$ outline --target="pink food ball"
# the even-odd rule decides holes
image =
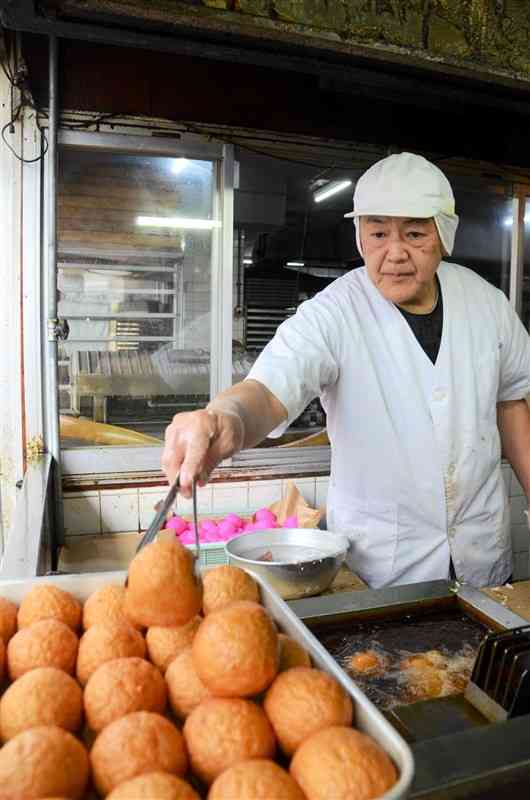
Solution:
[[[262,508],[255,513],[255,517],[256,521],[261,520],[267,520],[267,523],[272,522],[276,522],[276,515],[270,509],[266,508]]]
[[[234,535],[237,531],[237,527],[231,521],[224,520],[219,523],[218,528],[219,532],[223,537],[223,538],[227,535]]]
[[[283,524],[283,528],[298,528],[298,519],[296,515],[293,515],[286,518]]]
[[[207,519],[202,522],[201,528],[205,533],[214,534],[218,533],[218,525],[211,520]]]
[[[225,522],[229,522],[233,524],[237,528],[241,528],[244,524],[244,520],[235,513],[229,513],[224,519]]]
[[[176,534],[179,535],[185,531],[188,527],[188,522],[181,517],[176,515],[169,519],[166,523],[166,528],[175,530]]]
[[[187,529],[180,537],[180,542],[184,545],[195,544],[195,536],[194,534],[191,530]]]

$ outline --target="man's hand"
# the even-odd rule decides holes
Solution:
[[[177,414],[166,430],[164,451],[162,457],[162,467],[171,484],[180,470],[180,489],[185,497],[190,497],[194,478],[203,486],[215,467],[223,460],[241,449],[255,446],[287,417],[287,411],[281,402],[262,384],[254,380],[247,380],[234,386],[217,396],[205,410]]]
[[[192,483],[195,478],[203,486],[215,467],[224,459],[230,456],[244,445],[244,427],[241,418],[235,413],[218,412],[211,410],[198,410],[198,411],[176,414],[165,433],[165,445],[162,457],[162,467],[171,484],[180,471],[180,483],[182,494],[188,498],[191,494]]]

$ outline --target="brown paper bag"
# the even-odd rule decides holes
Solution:
[[[317,528],[323,513],[322,509],[314,509],[308,504],[292,481],[288,481],[287,486],[287,492],[283,498],[269,506],[269,510],[275,514],[280,525],[282,525],[287,517],[296,515],[298,519],[298,527],[303,528]]]

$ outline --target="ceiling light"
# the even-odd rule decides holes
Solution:
[[[182,158],[171,159],[171,169],[173,174],[177,175],[187,166],[188,162],[188,158],[180,157]]]
[[[506,227],[511,227],[513,224],[513,218],[511,217],[505,217],[503,221],[503,225]],[[526,213],[524,217],[524,222],[526,223],[530,223],[530,213]]]
[[[253,264],[253,260],[249,258],[243,258],[243,264],[246,265],[251,265]]]
[[[347,179],[345,180],[337,180],[328,182],[326,185],[313,192],[313,198],[316,203],[319,203],[345,189],[352,184],[351,180]]]
[[[135,223],[140,226],[157,227],[196,230],[209,230],[221,227],[221,222],[217,220],[198,219],[175,217],[166,217],[138,216]]]
[[[286,264],[287,267],[302,267],[305,265],[304,262],[300,261],[290,261],[286,262]]]

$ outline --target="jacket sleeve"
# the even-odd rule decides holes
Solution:
[[[325,388],[335,383],[339,375],[338,353],[340,348],[340,339],[330,300],[320,295],[300,305],[294,316],[282,323],[253,366],[247,378],[263,383],[282,403],[288,411],[288,418],[269,435],[274,438],[281,435],[315,397],[320,396]]]
[[[530,335],[525,329],[519,317],[503,294],[502,301],[502,327],[499,389],[497,398],[498,402],[522,399],[530,394]]]

